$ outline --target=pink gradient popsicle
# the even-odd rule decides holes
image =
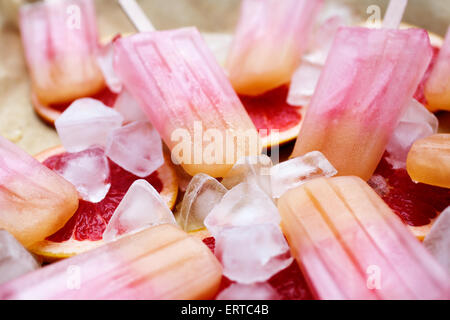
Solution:
[[[425,86],[425,95],[428,104],[431,109],[442,110],[446,110],[450,111],[450,28],[449,26],[445,40],[440,50],[440,52],[434,67],[428,80]]]
[[[318,12],[324,0],[243,0],[240,18],[233,43],[226,64],[226,68],[234,88],[239,94],[252,95],[258,95],[289,82],[300,61],[303,52],[308,44],[308,39]]]
[[[196,28],[185,28],[176,30],[140,33],[130,37],[119,39],[115,45],[115,68],[125,87],[132,94],[157,130],[166,144],[172,152],[172,158],[182,165],[189,174],[205,173],[215,177],[223,177],[238,159],[245,156],[258,155],[262,149],[258,134],[252,122],[221,68],[215,60]],[[232,135],[242,138],[228,140]]]
[[[169,300],[182,299],[208,299],[213,298],[219,287],[222,275],[222,267],[210,250],[200,239],[190,236],[178,228],[172,225],[160,225],[120,239],[88,252],[56,263],[0,286],[0,299],[58,299],[62,300],[75,299],[143,299],[154,300],[165,299]]]
[[[338,177],[329,179],[321,178],[310,181],[298,188],[287,192],[277,203],[282,219],[282,226],[291,248],[292,253],[302,269],[318,299],[450,299],[450,280],[447,274],[429,253],[385,203],[364,181],[357,177]]]
[[[93,95],[104,87],[104,79],[95,59],[99,47],[94,3],[90,0],[71,0],[47,1],[22,6],[20,12],[20,29],[26,58],[32,81],[33,92],[41,103],[50,104],[69,102],[81,97]]]
[[[44,239],[64,226],[78,208],[78,194],[74,186],[36,160],[11,142],[0,136],[0,229],[5,229],[9,232],[26,247]]]
[[[404,110],[410,101],[431,59],[432,51],[427,31],[419,29],[400,30],[386,29],[346,28],[339,29],[305,118],[292,156],[297,157],[312,151],[321,151],[338,171],[339,176],[355,175],[367,180],[371,177]]]

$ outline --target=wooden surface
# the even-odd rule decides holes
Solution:
[[[59,140],[54,129],[43,123],[35,114],[30,103],[30,89],[28,76],[24,61],[19,34],[14,24],[15,16],[19,4],[26,0],[0,0],[0,134],[11,140],[32,154],[59,144]],[[203,33],[227,33],[225,34],[205,34],[208,43],[214,51],[219,60],[223,61],[226,55],[232,32],[236,23],[239,11],[239,0],[141,0],[140,3],[158,29],[167,29],[185,26],[196,25]],[[450,21],[450,0],[410,0],[404,21],[426,28],[443,36]],[[108,38],[117,33],[127,33],[134,32],[133,27],[114,0],[96,0],[99,28],[102,38]],[[366,10],[368,5],[379,4],[383,11],[388,0],[328,0],[328,2],[351,4],[355,13],[363,19],[367,18]],[[450,131],[450,117],[448,113],[441,113],[440,118],[445,120],[445,130]]]

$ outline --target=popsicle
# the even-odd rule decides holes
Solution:
[[[336,37],[307,112],[292,157],[300,156],[312,151],[321,151],[342,176],[355,175],[367,180],[371,177],[399,120],[412,97],[431,59],[432,51],[427,31],[419,29],[400,30],[388,29],[371,29],[356,27],[344,27],[337,32]]]
[[[0,286],[0,299],[56,299],[60,300],[79,299],[145,299],[154,300],[163,299],[172,300],[209,299],[215,295],[219,287],[222,275],[221,266],[210,250],[200,239],[192,237],[173,225],[159,225],[110,243],[94,250],[56,263]]]
[[[235,162],[243,156],[256,155],[261,152],[262,146],[257,132],[252,122],[221,68],[216,62],[197,29],[192,27],[169,31],[145,32],[117,40],[115,44],[115,69],[125,87],[137,101],[172,153],[172,158],[175,162],[180,163],[189,174],[205,173],[214,177],[223,177],[232,167]]]
[[[429,184],[446,188],[450,188],[450,134],[438,134],[416,141],[413,145],[408,155],[406,164],[408,173],[413,181]]]
[[[241,9],[240,18],[233,43],[226,64],[226,68],[234,88],[239,94],[250,95],[258,95],[289,82],[307,45],[309,35],[318,12],[323,2],[322,0],[243,0]]]
[[[348,176],[327,179],[323,178],[316,179],[286,193],[277,203],[282,219],[282,227],[290,245],[292,253],[302,269],[317,297],[321,299],[448,299],[450,295],[450,279],[443,269],[402,223],[399,219],[376,193],[361,178]]]
[[[27,62],[31,77],[33,91],[39,101],[44,104],[66,103],[81,97],[90,96],[101,90],[105,85],[103,76],[95,58],[99,48],[94,3],[90,0],[70,0],[54,1],[46,0],[46,1],[22,6],[20,12],[20,29]]]
[[[433,109],[450,110],[450,27],[449,25],[445,40],[440,50],[440,52],[435,65],[425,86],[425,95],[428,105]]]
[[[77,209],[78,205],[78,195],[74,186],[27,154],[12,143],[0,136],[0,227],[8,231],[27,248],[34,243],[43,240],[64,226]]]

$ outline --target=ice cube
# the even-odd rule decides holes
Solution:
[[[39,264],[31,254],[9,233],[5,230],[0,230],[0,284],[18,277],[24,274],[39,268]]]
[[[117,98],[113,107],[113,109],[120,113],[123,117],[125,122],[128,123],[128,122],[141,121],[147,117],[140,107],[138,103],[129,92],[124,88],[120,93]]]
[[[279,295],[271,285],[267,283],[241,284],[239,283],[234,283],[224,290],[217,296],[216,300],[276,300],[280,299]]]
[[[120,79],[115,72],[114,67],[114,40],[101,47],[98,53],[97,57],[97,61],[105,79],[106,84],[111,91],[115,93],[120,93],[122,89],[122,83]]]
[[[390,154],[388,158],[389,162],[396,168],[401,167],[405,167],[405,165],[408,153],[415,141],[437,133],[439,124],[438,125],[438,120],[434,114],[428,111],[426,107],[416,100],[412,99],[394,132],[388,144],[386,149]]]
[[[91,147],[90,149],[75,153],[66,153],[61,160],[61,166],[54,170],[75,186],[79,194],[82,199],[93,203],[97,203],[104,199],[110,189],[111,183],[110,170],[108,160],[102,148],[98,147]]]
[[[450,205],[447,209],[442,212],[438,218],[434,223],[429,233],[425,238],[423,242],[425,246],[429,251],[444,268],[450,275]]]
[[[215,254],[221,262],[223,266],[223,274],[230,279],[240,283],[247,284],[266,281],[274,275],[289,266],[293,260],[290,253],[288,245],[278,225],[272,224],[261,224],[259,225],[250,225],[239,227],[232,227],[223,229],[219,234],[215,236],[216,240]]]
[[[288,96],[287,103],[294,106],[308,106],[313,95],[318,82],[320,77],[321,72],[323,67],[319,65],[311,63],[305,60],[303,60],[297,69],[294,74],[292,78]]]
[[[181,205],[178,221],[182,228],[187,232],[188,232],[204,228],[204,220],[216,204],[219,203],[228,190],[220,183],[216,179],[205,174],[199,174],[194,176],[188,186]]]
[[[252,156],[240,158],[222,181],[222,183],[227,189],[231,189],[241,183],[246,182],[252,184],[256,184],[269,195],[271,195],[270,184],[270,170],[273,165],[272,160],[266,155],[262,155],[258,156]]]
[[[158,133],[149,122],[143,121],[137,121],[129,124],[123,127],[115,129],[111,134],[108,140],[106,151],[107,156],[113,161],[121,167],[139,177],[146,177],[159,168],[164,162],[161,139]]]
[[[386,180],[383,176],[376,174],[371,177],[371,178],[368,182],[368,183],[376,192],[376,193],[382,197],[387,195],[390,192],[388,184]]]
[[[103,234],[104,241],[112,241],[117,239],[122,236],[134,233],[147,227],[163,224],[177,224],[172,212],[164,201],[154,187],[145,180],[138,180],[133,183],[116,209]]]
[[[337,171],[320,151],[313,151],[303,156],[292,159],[272,167],[271,172],[271,185],[273,198],[278,199],[286,192],[301,185],[307,181],[315,178],[324,177],[331,177],[337,174]]]
[[[295,72],[292,78],[287,101],[289,105],[307,107],[314,93],[320,77],[321,72],[324,66],[333,42],[336,33],[341,26],[349,25],[351,20],[350,13],[344,8],[336,8],[336,11],[328,9],[328,13],[321,15],[319,24],[314,32],[308,45],[308,50],[302,58],[302,62]]]
[[[206,218],[204,222],[210,233],[214,236],[218,235],[221,230],[226,227],[232,227],[261,224],[273,224],[278,225],[280,222],[280,216],[278,210],[270,197],[260,188],[257,185],[248,183],[241,183],[226,193],[220,202],[214,207]]]
[[[68,152],[76,152],[84,150],[93,145],[97,145],[105,147],[107,142],[108,137],[112,130],[121,127],[124,118],[116,111],[106,106],[101,102],[97,100],[89,98],[84,98],[77,100],[70,105],[55,122],[55,126],[63,145]]]

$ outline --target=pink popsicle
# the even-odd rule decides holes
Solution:
[[[425,87],[425,95],[428,104],[431,109],[438,109],[450,111],[450,28],[449,26],[444,43],[441,47],[440,52],[434,67]]]
[[[282,219],[282,227],[291,247],[292,253],[303,270],[318,299],[450,299],[450,279],[444,270],[416,239],[378,195],[362,179],[355,177],[339,177],[328,179],[322,178],[313,180],[288,192],[279,200],[278,205]]]
[[[345,28],[339,29],[307,113],[292,156],[300,156],[312,151],[321,151],[338,171],[339,175],[356,175],[366,180],[371,177],[404,110],[410,101],[431,59],[432,51],[427,32],[420,29],[399,30],[355,28]]]
[[[0,136],[0,229],[6,229],[27,248],[36,242],[43,240],[64,226],[78,208],[78,194],[74,186],[36,160],[11,142]]]
[[[96,56],[98,48],[98,38],[94,5],[92,0],[71,0],[47,1],[23,6],[20,11],[20,29],[26,58],[32,81],[33,90],[40,102],[46,104],[69,102],[81,97],[93,95],[104,87],[104,79],[96,61]]]
[[[261,146],[257,131],[239,99],[222,70],[207,47],[199,32],[194,28],[177,29],[179,30],[141,33],[130,37],[119,39],[116,43],[115,68],[125,87],[136,99],[172,153],[172,158],[179,162],[189,174],[206,173],[215,177],[223,177],[240,157],[260,154]],[[238,139],[228,139],[234,136]]]
[[[289,82],[299,62],[303,52],[306,48],[309,36],[317,14],[324,0],[243,0],[240,18],[235,37],[226,65],[230,79],[235,89],[239,94],[252,95],[258,95]]]
[[[222,275],[222,269],[220,264],[206,245],[199,239],[192,237],[173,225],[161,225],[150,228],[108,244],[89,252],[56,263],[0,286],[0,299],[137,299],[147,299],[151,300],[164,299],[210,299],[217,293]]]

